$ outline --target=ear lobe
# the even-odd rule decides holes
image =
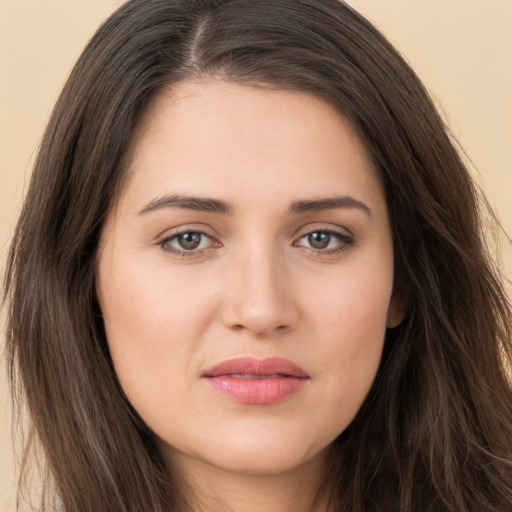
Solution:
[[[386,325],[387,328],[394,328],[400,325],[404,318],[407,310],[407,301],[394,292],[390,302],[388,310]]]

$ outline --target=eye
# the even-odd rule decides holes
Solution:
[[[211,237],[200,231],[183,231],[185,232],[177,233],[165,239],[158,243],[164,250],[180,254],[190,253],[204,250],[210,248],[214,242]]]
[[[323,230],[317,230],[306,234],[301,237],[296,244],[296,245],[309,248],[316,251],[333,252],[342,250],[353,244],[353,241],[351,237],[347,235],[333,231]]]

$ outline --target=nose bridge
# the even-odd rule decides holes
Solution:
[[[261,335],[287,331],[294,326],[298,318],[298,313],[288,277],[287,267],[285,258],[274,244],[270,244],[268,240],[264,243],[259,243],[254,240],[238,249],[231,259],[229,276],[226,280],[227,292],[223,315],[225,324],[232,328],[245,329],[257,335]]]

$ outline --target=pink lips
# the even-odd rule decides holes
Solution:
[[[212,388],[221,392],[240,402],[250,404],[270,404],[275,403],[299,391],[310,378],[304,370],[290,361],[282,358],[274,357],[261,360],[249,357],[243,357],[225,361],[204,372],[202,376]]]

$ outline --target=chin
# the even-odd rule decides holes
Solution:
[[[218,468],[232,473],[248,475],[273,475],[286,473],[306,466],[314,460],[322,459],[326,456],[328,448],[323,444],[307,442],[302,438],[289,433],[285,435],[279,435],[275,432],[270,435],[263,435],[260,431],[258,436],[253,432],[248,432],[244,435],[231,436],[223,442],[214,443],[210,440],[201,453],[195,453],[195,458],[201,459]]]

